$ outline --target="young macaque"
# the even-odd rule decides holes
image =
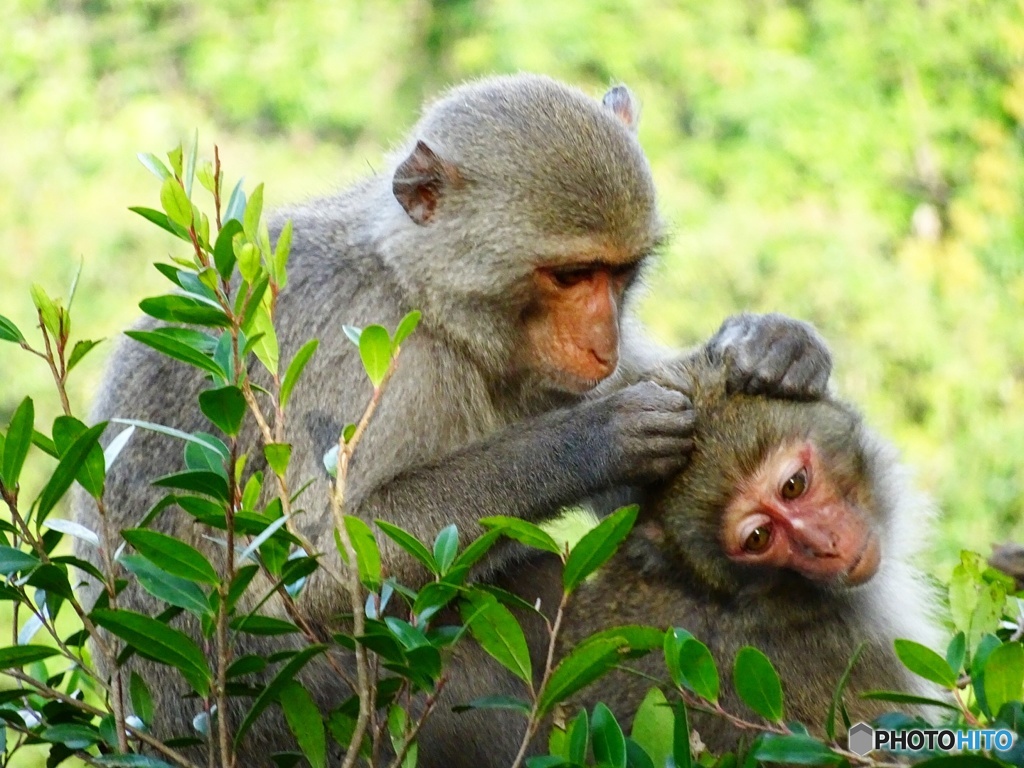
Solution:
[[[685,628],[710,648],[722,676],[721,703],[727,711],[760,723],[736,695],[730,677],[735,653],[746,644],[762,650],[775,665],[783,682],[786,721],[798,720],[820,734],[838,681],[859,645],[865,647],[851,674],[844,701],[852,722],[871,719],[894,705],[859,698],[857,694],[880,688],[936,697],[935,689],[905,669],[894,654],[893,640],[904,637],[937,649],[940,635],[932,619],[934,597],[911,557],[928,536],[928,505],[911,488],[893,449],[871,432],[853,408],[831,399],[800,403],[726,392],[725,376],[701,364],[692,368],[692,392],[697,420],[691,464],[675,478],[649,490],[633,532],[610,562],[572,596],[564,622],[560,656],[593,632],[619,625],[635,624]],[[494,766],[508,764],[507,756],[494,754],[516,738],[478,716],[461,732],[454,714],[432,726],[445,732],[442,758],[423,765],[470,765],[459,756],[484,748]],[[627,723],[652,684],[650,678],[618,670],[583,691],[573,703],[589,707],[601,700]],[[546,555],[518,572],[530,580],[506,586],[551,615],[560,599],[561,563]],[[494,694],[497,679],[503,692],[522,694],[494,663],[477,658],[464,669],[469,680],[454,679],[450,697]],[[690,723],[715,753],[734,748],[742,732],[723,719],[694,711]],[[627,665],[660,679],[667,678],[663,655],[657,652]],[[536,669],[541,668],[547,639],[543,626],[526,622]],[[427,736],[419,754],[433,757],[436,746]],[[535,749],[543,749],[546,739],[538,737]]]

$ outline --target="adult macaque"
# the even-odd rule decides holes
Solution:
[[[633,532],[610,562],[573,594],[564,621],[560,654],[593,632],[627,624],[684,628],[709,646],[722,674],[722,703],[726,710],[758,722],[736,695],[729,676],[736,651],[749,644],[768,654],[784,681],[785,717],[821,730],[838,680],[860,643],[865,648],[851,675],[845,702],[852,721],[869,720],[892,705],[858,698],[860,692],[879,688],[935,696],[937,691],[907,671],[894,655],[893,640],[904,637],[937,648],[940,635],[931,617],[934,597],[910,559],[929,532],[928,505],[911,490],[894,451],[868,430],[854,409],[833,400],[799,403],[728,393],[722,373],[698,364],[690,392],[697,416],[691,463],[679,476],[649,492]],[[457,766],[510,764],[523,732],[490,711],[436,714],[421,739],[420,766]],[[471,644],[463,653],[446,695],[454,703],[496,693],[523,695],[522,685]],[[628,722],[651,685],[651,678],[617,671],[584,690],[575,703],[589,707],[600,700]],[[561,598],[561,562],[546,554],[522,566],[506,587],[551,613]],[[721,718],[692,711],[691,724],[711,751],[734,749],[741,732]],[[542,670],[549,638],[539,621],[525,620],[535,670]],[[667,677],[662,654],[624,663],[660,680]],[[542,750],[547,741],[541,734],[534,749]]]
[[[453,522],[465,541],[479,532],[478,518],[499,513],[536,521],[556,515],[561,507],[620,485],[654,482],[674,474],[687,460],[693,420],[687,396],[648,380],[667,355],[640,337],[628,305],[640,275],[663,239],[650,170],[635,134],[638,107],[625,87],[612,88],[601,102],[545,77],[517,76],[488,79],[457,88],[429,107],[403,147],[380,173],[333,197],[310,202],[283,213],[294,225],[289,284],[279,298],[277,329],[283,361],[313,336],[322,342],[289,404],[292,488],[314,478],[295,523],[326,557],[336,557],[322,456],[335,444],[344,425],[359,418],[371,394],[355,349],[341,334],[342,323],[395,325],[410,309],[422,310],[422,319],[355,454],[349,476],[347,511],[369,521],[384,518],[428,541]],[[728,320],[702,350],[721,362],[737,389],[811,399],[825,391],[831,364],[828,351],[810,326],[775,315],[741,315]],[[195,402],[205,385],[200,373],[138,344],[126,343],[115,355],[94,416],[149,420],[191,432],[211,429]],[[161,494],[149,481],[181,466],[181,443],[156,434],[136,434],[108,476],[106,507],[118,528],[134,527]],[[173,670],[147,668],[163,733],[188,733],[196,705],[179,699],[184,688]],[[337,586],[315,577],[305,588],[302,605],[314,626],[325,627],[347,607]],[[426,576],[417,562],[381,536],[384,569],[401,583],[418,586]],[[191,542],[217,561],[222,555],[183,514],[168,508],[154,526]],[[523,549],[504,542],[481,564],[480,577],[514,574]],[[310,684],[322,704],[336,704],[350,692],[326,671]],[[119,604],[149,613],[160,609],[155,600],[130,589]],[[282,746],[268,729],[253,729],[252,754]],[[77,519],[92,529],[100,525],[92,503],[76,504]],[[251,469],[261,455],[254,430],[242,436]],[[266,639],[243,650],[269,653],[280,646]],[[79,547],[78,554],[97,560],[94,549]]]

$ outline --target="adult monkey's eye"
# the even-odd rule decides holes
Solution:
[[[566,288],[574,286],[588,279],[591,275],[591,270],[587,269],[566,269],[564,270],[552,270],[550,274],[555,283],[560,287]]]
[[[807,487],[807,476],[806,469],[802,468],[786,481],[783,485],[780,492],[783,498],[789,500],[796,499],[804,493]]]
[[[768,525],[760,525],[751,532],[744,543],[744,550],[748,552],[757,553],[764,551],[768,546],[771,540],[771,527]]]

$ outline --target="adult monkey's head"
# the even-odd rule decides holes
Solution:
[[[643,263],[657,247],[662,237],[650,168],[635,136],[639,108],[626,87],[613,87],[600,102],[546,77],[520,75],[488,79],[457,87],[428,107],[406,145],[395,155],[391,180],[395,206],[381,235],[382,249],[428,323],[465,344],[488,370],[505,378],[519,374],[542,385],[567,392],[585,392],[616,370],[624,301]]]

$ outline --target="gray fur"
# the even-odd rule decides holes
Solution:
[[[355,349],[342,335],[341,324],[395,326],[410,309],[422,310],[421,328],[404,344],[400,363],[351,466],[347,511],[369,521],[386,518],[429,542],[446,525],[457,524],[463,544],[479,533],[478,518],[501,513],[541,522],[563,506],[624,484],[650,482],[678,471],[686,460],[693,423],[686,396],[642,379],[663,353],[645,340],[634,319],[624,316],[619,369],[603,386],[583,395],[568,392],[522,362],[522,317],[536,266],[585,261],[594,248],[610,247],[637,260],[653,252],[663,237],[649,168],[631,125],[584,93],[541,76],[490,78],[455,88],[430,107],[382,173],[337,194],[280,212],[271,228],[275,235],[286,218],[294,221],[290,282],[279,298],[277,328],[282,361],[288,361],[310,337],[322,342],[289,402],[290,488],[316,479],[301,499],[297,524],[325,557],[336,558],[322,455],[335,444],[344,425],[358,420],[371,394]],[[128,340],[116,350],[93,416],[98,420],[120,417],[152,421],[190,432],[213,429],[196,407],[196,395],[206,386],[200,373]],[[168,437],[138,431],[108,476],[106,503],[114,530],[134,527],[162,494],[149,484],[154,477],[181,469],[181,444]],[[175,671],[140,662],[156,699],[157,735],[188,734],[200,703],[182,698],[187,690]],[[347,607],[341,593],[315,575],[304,591],[301,606],[317,631],[327,634]],[[220,563],[223,554],[183,512],[171,507],[152,526],[182,538]],[[278,719],[254,727],[242,753],[243,765],[292,743]],[[380,536],[386,574],[411,587],[422,585],[426,576],[414,559]],[[310,666],[304,679],[326,711],[350,694],[324,664]],[[508,543],[498,546],[478,569],[482,578],[516,572],[523,552]],[[120,598],[120,606],[153,614],[163,607],[133,586]],[[80,494],[74,503],[76,519],[93,530],[101,527],[94,505]],[[285,641],[243,639],[235,653],[274,653]],[[260,467],[259,438],[251,425],[241,437],[252,470]],[[426,208],[416,196],[417,177],[433,183]],[[421,141],[426,147],[396,182],[395,175]],[[95,550],[79,546],[78,555],[100,562]],[[617,93],[614,103],[634,107],[628,94]],[[797,344],[796,355],[818,352]]]
[[[732,690],[731,666],[738,649],[751,644],[767,654],[783,678],[786,720],[799,720],[820,734],[837,682],[860,642],[867,643],[843,698],[853,723],[901,706],[858,699],[857,694],[871,689],[899,690],[942,699],[939,690],[907,671],[894,656],[893,639],[906,638],[939,649],[942,634],[932,615],[938,600],[912,558],[927,540],[931,508],[913,489],[892,448],[866,428],[853,410],[832,400],[798,404],[743,395],[726,397],[727,376],[701,366],[689,380],[698,419],[691,465],[667,485],[650,489],[634,531],[611,561],[573,594],[564,620],[560,656],[594,631],[631,624],[686,628],[711,649],[722,677],[721,703],[729,711],[757,721]],[[720,515],[732,490],[783,440],[811,435],[832,469],[857,477],[883,545],[880,571],[868,582],[856,588],[814,582],[787,570],[738,566],[725,557],[719,544]],[[420,768],[510,764],[523,732],[523,718],[492,714],[438,713],[421,738]],[[455,667],[446,697],[453,704],[495,694],[523,696],[523,685],[474,645],[461,648],[462,667]],[[626,727],[652,683],[648,679],[617,670],[583,691],[571,704],[589,707],[604,701]],[[517,582],[506,586],[552,618],[561,596],[561,564],[557,558],[543,554],[519,569]],[[735,748],[742,734],[721,718],[693,711],[689,724],[715,753]],[[531,615],[522,615],[538,678],[548,638],[541,622]],[[661,680],[667,677],[663,655],[657,652],[625,665]],[[547,741],[542,730],[530,753],[543,752]],[[486,747],[488,763],[474,762]],[[564,716],[576,714],[571,705]]]

